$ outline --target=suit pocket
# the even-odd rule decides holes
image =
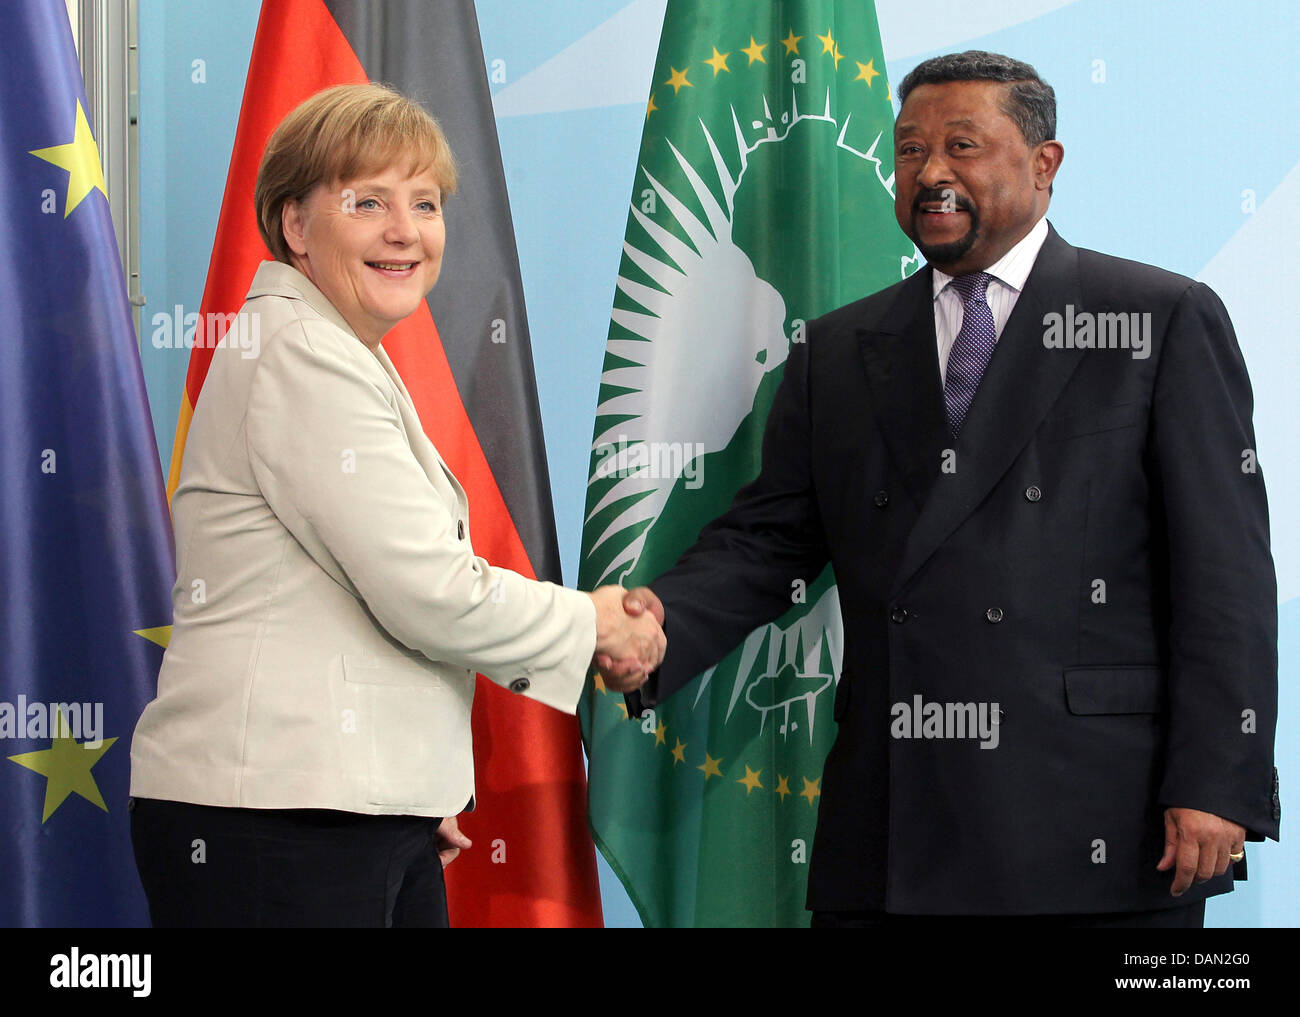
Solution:
[[[1058,416],[1044,421],[1039,430],[1040,438],[1045,441],[1058,441],[1135,426],[1147,417],[1147,407],[1141,403],[1127,403]]]
[[[345,680],[352,684],[439,688],[442,683],[438,674],[427,669],[423,657],[347,655],[343,658]]]
[[[1073,715],[1087,715],[1160,713],[1164,709],[1165,687],[1163,671],[1159,667],[1147,666],[1069,668],[1063,672],[1067,707]]]
[[[470,715],[474,686],[464,669],[432,664],[423,658],[394,656],[344,655],[343,664],[344,681],[353,691],[357,712],[356,733],[368,773],[368,801],[376,805],[422,807],[455,799],[459,808],[472,792],[473,767],[470,728]]]

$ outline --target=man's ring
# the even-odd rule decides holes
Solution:
[[[1230,858],[1234,863],[1244,859],[1244,847],[1242,850],[1228,854]]]

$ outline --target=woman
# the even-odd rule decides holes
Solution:
[[[259,316],[261,355],[246,360],[236,348],[216,350],[192,421],[180,481],[172,503],[178,561],[173,634],[160,672],[158,696],[143,713],[132,744],[132,827],[137,861],[156,925],[446,925],[440,858],[468,845],[451,818],[473,802],[470,712],[476,672],[555,708],[573,712],[594,653],[622,658],[640,672],[615,688],[634,688],[663,656],[663,635],[651,615],[625,616],[616,586],[584,594],[493,567],[472,552],[465,493],[425,436],[406,390],[382,347],[383,335],[418,307],[438,278],[444,243],[442,201],[456,189],[456,169],[440,128],[422,109],[381,85],[326,89],[290,113],[270,139],[259,170],[255,199],[262,237],[276,260],[260,265],[241,314]]]

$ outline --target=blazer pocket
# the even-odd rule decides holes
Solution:
[[[1160,713],[1164,709],[1165,693],[1164,675],[1161,668],[1149,665],[1120,667],[1084,667],[1064,669],[1064,680],[1067,709],[1073,715],[1090,715]]]
[[[1039,428],[1039,436],[1046,441],[1057,441],[1135,426],[1147,416],[1147,406],[1142,403],[1127,403],[1080,412],[1047,419]]]
[[[361,655],[344,655],[343,664],[345,681],[356,684],[438,688],[442,684],[439,675],[427,669],[421,662],[428,658],[394,656],[376,657]]]
[[[366,770],[367,800],[374,805],[422,809],[455,799],[458,807],[472,795],[473,781],[470,717],[474,686],[464,669],[446,670],[447,665],[435,665],[422,658],[362,655],[343,655],[343,681],[356,691],[357,724],[354,733],[342,737],[360,738],[361,764]]]

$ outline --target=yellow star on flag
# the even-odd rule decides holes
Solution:
[[[76,108],[74,139],[70,143],[29,151],[35,156],[69,171],[69,179],[65,202],[65,219],[93,190],[99,190],[107,197],[106,187],[97,146],[79,99]]]
[[[767,44],[757,44],[753,36],[751,34],[750,46],[741,50],[749,57],[749,66],[756,62],[760,62],[767,63],[763,55],[763,51],[767,46]]]
[[[798,43],[804,36],[796,36],[791,28],[788,35],[785,39],[780,40],[784,46],[787,55],[798,55]]]
[[[604,694],[608,692],[608,691],[602,676],[597,670],[593,675],[595,689]]]
[[[172,625],[163,626],[138,630],[133,630],[133,634],[137,635],[164,648],[168,647],[173,627]]]
[[[821,778],[820,777],[815,781],[810,782],[807,778],[803,778],[804,790],[800,792],[800,797],[806,797],[810,806],[813,807],[815,798],[819,796],[821,792],[819,787]]]
[[[652,92],[647,105],[646,118],[648,119],[651,113],[659,109],[654,101],[654,93]]]
[[[834,53],[836,45],[835,41],[829,28],[825,36],[816,36],[823,44],[822,54]]]
[[[660,719],[654,732],[656,745],[661,744],[666,744],[666,726]]]
[[[50,749],[35,751],[7,757],[14,762],[47,778],[42,824],[49,819],[71,793],[77,794],[107,813],[107,807],[90,770],[116,741],[116,737],[106,739],[96,748],[77,742],[73,736],[61,707],[54,721],[55,732]]]
[[[742,784],[746,787],[746,792],[747,796],[756,788],[764,788],[759,779],[762,771],[753,771],[746,763],[745,768],[746,773],[744,777],[737,780],[736,782]]]
[[[684,762],[684,756],[685,744],[678,738],[675,745],[671,751],[675,766],[679,763]]]
[[[670,66],[671,76],[669,80],[663,83],[673,87],[675,96],[679,92],[682,87],[694,87],[687,79],[687,68],[680,71]]]
[[[843,58],[843,54],[838,50],[838,45],[836,44],[833,54],[834,64],[835,68],[838,69],[838,64]]]
[[[713,67],[715,78],[719,72],[724,71],[730,72],[726,64],[726,60],[730,53],[720,53],[716,47],[713,47],[713,57],[703,62]]]
[[[712,776],[723,776],[719,767],[722,758],[715,759],[706,752],[705,762],[696,768],[704,773],[706,782]]]
[[[874,69],[874,57],[865,65],[858,61],[855,61],[859,69],[859,74],[852,80],[864,80],[871,87],[874,76],[879,76],[880,72]]]
[[[783,802],[785,797],[793,793],[789,790],[788,778],[785,776],[778,775],[778,785],[773,792],[780,796]]]
[[[628,716],[628,711],[627,706],[625,701],[621,701],[615,704],[622,713],[625,720]]]

